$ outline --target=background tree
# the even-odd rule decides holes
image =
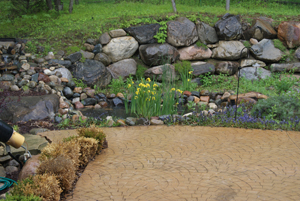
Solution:
[[[74,0],[70,0],[69,7],[69,13],[72,13],[73,8],[73,4]]]
[[[226,10],[230,10],[230,0],[226,0]]]
[[[173,11],[176,13],[177,13],[176,4],[175,5],[175,0],[171,0],[172,2]]]

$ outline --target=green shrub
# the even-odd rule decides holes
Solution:
[[[282,96],[271,97],[267,99],[261,100],[258,101],[253,107],[251,111],[251,115],[258,117],[260,113],[262,117],[265,117],[269,119],[280,120],[287,120],[291,118],[298,116],[299,118],[300,114],[300,103],[299,99],[293,96],[285,95],[280,95]]]
[[[86,88],[88,86],[82,81],[84,80],[73,78],[74,83],[75,81],[75,86],[78,87],[82,87],[82,89]]]
[[[125,85],[122,77],[121,76],[117,79],[112,79],[111,83],[108,85],[111,90],[112,93],[116,94],[123,91],[121,90],[123,89]]]
[[[283,43],[278,39],[274,39],[273,41],[275,48],[277,48],[283,52],[285,52],[287,50]]]
[[[44,0],[11,0],[11,12],[19,15],[35,13],[39,12],[46,9],[46,5]]]
[[[144,74],[147,69],[147,68],[141,65],[139,65],[137,66],[136,77],[138,79],[140,79],[144,77]]]

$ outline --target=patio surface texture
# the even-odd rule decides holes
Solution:
[[[225,201],[234,200],[238,201],[253,200],[287,201],[292,200],[300,200],[300,132],[253,130],[230,128],[221,128],[178,126],[142,126],[139,127],[103,128],[107,136],[108,146],[95,160],[90,162],[77,183],[73,193],[68,196],[67,201],[134,200],[157,201],[170,200],[174,201],[185,200],[201,200]],[[53,138],[75,134],[74,130],[52,132]]]

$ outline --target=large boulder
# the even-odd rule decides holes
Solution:
[[[219,41],[219,43],[218,47],[213,49],[212,54],[212,58],[224,60],[237,60],[239,59],[247,56],[247,50],[243,48],[245,48],[245,46],[239,41]],[[242,51],[243,49],[243,53]]]
[[[141,45],[139,49],[139,53],[143,62],[147,65],[150,66],[162,65],[169,62],[174,63],[179,57],[180,56],[178,50],[174,47],[170,45],[167,43],[163,44],[153,44]]]
[[[299,61],[300,59],[300,47],[296,49],[298,50],[295,51],[295,56]]]
[[[227,14],[224,15],[221,20],[220,20],[215,24],[215,28],[219,39],[222,40],[239,40],[242,36],[243,31],[242,26],[240,22],[240,17],[238,14],[237,16],[231,15],[227,13]]]
[[[37,168],[39,167],[40,163],[39,159],[40,155],[35,155],[33,156],[27,161],[26,162],[22,169],[21,170],[18,177],[18,180],[22,180],[28,178],[29,176],[33,176],[37,174]]]
[[[213,44],[218,42],[219,41],[215,28],[214,28],[203,22],[199,21],[197,21],[196,26],[198,34],[199,39],[202,43],[207,44]]]
[[[154,37],[157,33],[159,31],[160,25],[158,24],[148,24],[150,25],[146,25],[134,27],[125,28],[124,30],[132,36],[137,40],[139,44],[148,44],[157,43],[157,39],[154,38]]]
[[[103,47],[103,52],[109,56],[111,58],[112,62],[116,62],[125,59],[130,58],[135,53],[138,48],[138,43],[133,37],[129,36],[124,36],[126,37],[113,38],[107,45]]]
[[[275,47],[272,40],[267,39],[263,39],[257,44],[253,45],[250,49],[251,53],[253,54],[256,59],[261,60],[265,62],[277,62],[281,59],[284,54],[283,52],[276,48]]]
[[[166,65],[162,65],[150,68],[149,69],[145,71],[144,76],[158,81],[162,81],[164,79],[169,80],[167,81],[175,80],[176,77],[175,68],[173,65],[169,64],[164,64]]]
[[[82,79],[87,85],[91,87],[95,85],[99,87],[104,87],[108,85],[110,83],[111,79],[111,74],[101,62],[94,60],[89,60],[87,59],[84,63],[78,62],[77,61],[73,67],[73,73],[74,77],[78,79]]]
[[[251,37],[257,39],[257,40],[261,40],[265,38],[268,39],[273,39],[277,37],[277,33],[274,29],[271,24],[268,20],[264,20],[263,18],[259,18],[255,20],[254,21],[250,30],[249,30]]]
[[[236,73],[238,69],[239,65],[239,63],[238,62],[226,61],[223,61],[216,63],[215,70],[217,74],[223,74],[232,75]]]
[[[263,62],[258,60],[252,59],[242,59],[240,63],[240,65],[242,68],[245,67],[254,67],[252,66],[260,67],[264,67],[267,65]]]
[[[63,78],[67,78],[70,82],[72,79],[72,75],[70,71],[68,69],[64,68],[59,68],[55,70],[54,69],[53,74],[55,74],[57,72],[61,73],[62,77]]]
[[[286,44],[289,48],[294,48],[300,46],[300,22],[283,22],[279,25],[278,30],[278,38]]]
[[[137,64],[135,60],[133,59],[125,59],[108,66],[107,68],[110,72],[112,76],[114,79],[118,79],[120,76],[124,79],[128,78],[130,74],[131,75],[135,75],[136,73],[137,68]]]
[[[95,55],[94,53],[86,51],[80,50],[80,54],[81,53],[83,58],[88,59],[93,59]]]
[[[180,60],[202,60],[210,58],[212,54],[212,51],[208,48],[198,47],[197,45],[193,45],[189,47],[185,47],[178,50],[178,51],[180,55]]]
[[[102,63],[106,66],[109,66],[107,65],[111,64],[112,61],[111,60],[105,53],[98,53],[94,58],[94,60],[100,61]]]
[[[176,47],[183,46],[189,46],[198,40],[198,35],[195,24],[188,19],[184,17],[180,17],[173,21],[169,21],[167,24],[168,28],[167,29],[167,42],[172,45]]]
[[[264,79],[271,76],[271,72],[263,68],[259,67],[245,67],[240,70],[240,77],[244,77],[246,79],[251,80]]]
[[[21,97],[11,96],[6,98],[3,102],[6,102],[6,106],[0,114],[0,120],[16,122],[20,121],[25,122],[31,120],[42,120],[48,118],[53,119],[55,114],[59,107],[59,97],[54,94],[49,95],[35,96],[27,96]]]
[[[215,71],[215,66],[213,64],[205,62],[200,62],[202,61],[198,62],[191,63],[191,66],[193,70],[193,76],[196,77],[200,75],[205,74],[209,72],[213,74]]]
[[[78,61],[82,58],[82,56],[81,52],[78,52],[71,54],[66,57],[65,60],[70,60],[72,64],[73,63],[74,63]]]
[[[273,64],[270,66],[271,72],[284,72],[292,70],[293,72],[298,73],[300,72],[300,62],[296,63],[288,63],[278,64],[280,63]]]

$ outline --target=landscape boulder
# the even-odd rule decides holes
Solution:
[[[290,48],[294,48],[300,46],[300,22],[283,22],[279,25],[278,30],[278,38],[282,41]]]
[[[221,20],[218,21],[215,25],[215,27],[219,40],[238,40],[242,37],[243,29],[242,31],[242,26],[240,23],[240,16],[238,15],[235,16],[228,13],[224,15]]]
[[[70,82],[72,79],[72,74],[68,69],[64,68],[59,68],[55,70],[54,69],[53,74],[56,74],[57,72],[61,73],[63,79],[64,78],[65,78],[69,80]]]
[[[93,59],[95,55],[94,54],[94,53],[86,51],[80,50],[80,54],[81,53],[83,58],[88,59]]]
[[[99,38],[99,39],[101,45],[105,45],[109,43],[111,39],[110,35],[106,32],[102,34]]]
[[[224,60],[237,60],[239,59],[247,56],[247,50],[243,48],[245,48],[245,46],[239,41],[219,41],[219,43],[218,47],[213,49],[212,54],[212,58]],[[243,52],[241,51],[243,50]],[[241,53],[242,52],[242,55]]]
[[[249,30],[251,37],[256,39],[260,41],[261,40],[265,38],[268,39],[273,39],[277,37],[277,33],[274,29],[269,21],[263,19],[263,18],[259,18],[255,20],[254,21],[250,30]]]
[[[298,63],[281,63],[283,64],[277,63],[273,64],[270,66],[271,72],[287,72],[292,70],[295,73],[299,73],[300,71],[300,62],[296,62]]]
[[[252,80],[264,79],[271,76],[271,72],[270,71],[260,67],[245,67],[240,70],[240,77],[244,77],[245,79]]]
[[[283,52],[276,48],[275,47],[273,41],[269,39],[263,39],[257,44],[252,46],[250,50],[256,59],[261,60],[265,62],[277,62],[281,59],[284,54]]]
[[[199,40],[204,44],[213,44],[218,42],[219,41],[215,28],[214,28],[203,22],[199,21],[197,21],[196,26],[198,34]]]
[[[35,96],[25,96],[21,97],[11,96],[6,98],[3,102],[6,102],[6,106],[0,114],[0,119],[7,121],[17,122],[19,121],[26,122],[30,120],[42,120],[46,118],[53,119],[55,114],[58,110],[59,106],[59,97],[53,93],[49,95]]]
[[[115,29],[117,30],[113,30],[109,31],[109,35],[113,38],[122,37],[122,36],[126,36],[126,32],[122,29]]]
[[[124,59],[130,58],[135,53],[138,48],[138,43],[133,37],[129,36],[124,36],[126,37],[113,38],[107,45],[103,47],[103,52],[107,55],[109,56],[113,63]]]
[[[82,58],[82,54],[80,52],[76,52],[74,53],[69,55],[64,59],[66,60],[70,60],[72,64],[73,63],[74,63],[78,61]]]
[[[74,77],[78,79],[82,79],[88,86],[92,87],[95,85],[98,87],[104,87],[108,85],[110,83],[111,79],[111,74],[101,62],[95,60],[91,60],[87,59],[84,63],[78,62],[75,63],[72,70]]]
[[[169,64],[164,64],[166,65],[162,65],[150,68],[149,69],[145,71],[144,76],[147,77],[148,77],[154,80],[154,79],[158,81],[162,81],[163,77],[164,76],[166,80],[171,81],[171,80],[175,80],[176,77],[175,68],[173,65]]]
[[[105,53],[98,53],[94,58],[94,60],[100,61],[102,63],[106,66],[109,66],[107,65],[111,64],[112,61],[111,60]]]
[[[178,51],[180,55],[180,60],[202,60],[210,58],[212,54],[212,51],[208,48],[198,47],[197,45],[193,45],[189,47],[185,47],[178,50]]]
[[[213,73],[215,72],[215,66],[213,64],[205,62],[200,62],[202,61],[198,62],[191,63],[191,66],[193,70],[193,76],[196,77],[200,75],[208,73],[208,72]]]
[[[221,61],[223,62],[218,62],[215,66],[215,71],[217,74],[221,74],[232,75],[236,73],[238,69],[239,65],[239,63],[237,62],[225,61]]]
[[[169,43],[166,43],[162,44],[151,44],[141,45],[139,49],[139,53],[141,57],[142,60],[146,65],[151,66],[161,65],[167,63],[173,63],[177,60],[178,60],[180,55],[179,54],[178,50],[174,47],[168,44]]]
[[[167,22],[167,42],[172,45],[176,47],[183,46],[189,46],[198,40],[198,35],[195,24],[188,19],[184,17],[180,17],[176,19],[177,20]]]
[[[135,38],[138,42],[140,44],[148,44],[157,43],[157,39],[154,38],[154,37],[157,33],[159,31],[160,25],[158,24],[148,24],[150,25],[145,25],[134,27],[125,28],[124,30],[129,34]]]
[[[137,68],[137,64],[135,60],[133,59],[126,59],[119,61],[107,67],[107,68],[110,72],[112,76],[112,78],[117,79],[120,77],[121,77],[124,79],[128,78],[130,74],[131,75],[135,75],[136,73]]]
[[[258,60],[252,59],[242,59],[240,63],[240,65],[242,68],[245,67],[253,67],[254,65],[258,67],[264,67],[267,65],[263,62]]]

